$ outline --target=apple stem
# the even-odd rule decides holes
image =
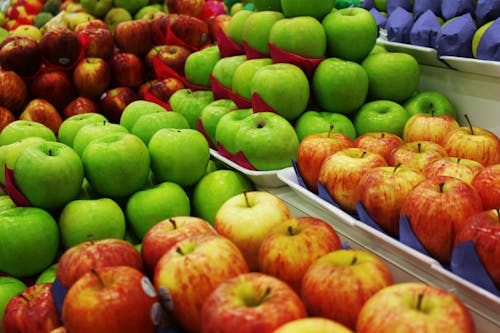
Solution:
[[[363,151],[361,155],[361,158],[366,157],[364,156],[368,153],[365,151]]]
[[[457,164],[459,164],[461,160],[461,158],[457,158]]]
[[[179,247],[177,247],[176,250],[177,253],[181,255],[185,255],[184,254],[181,248]]]
[[[333,134],[334,125],[332,121],[329,126],[328,137],[331,137],[332,132]]]
[[[351,265],[357,264],[356,263],[358,259],[357,256],[354,256],[352,259],[352,260],[350,264]]]
[[[500,208],[496,208],[495,211],[496,209],[498,219],[500,223]]]
[[[87,236],[87,240],[91,243],[92,246],[94,243],[94,238],[93,234],[88,234]]]
[[[439,184],[439,187],[440,193],[443,193],[443,189],[445,184],[446,183],[442,182]]]
[[[295,233],[293,229],[293,226],[289,225],[291,226],[288,226],[287,230],[290,236],[296,235],[295,234]]]
[[[97,272],[94,268],[91,268],[91,271],[95,276],[98,280],[102,288],[106,287],[105,286],[104,281],[103,282],[102,278]]]
[[[381,134],[381,138],[385,138],[385,134],[383,131]]]
[[[403,163],[399,163],[394,167],[393,172],[394,173],[396,173],[399,168],[402,164]]]
[[[421,143],[417,143],[418,153],[422,152],[421,151]]]
[[[171,218],[170,217],[169,221],[172,225],[174,229],[177,229],[177,227],[175,219]]]
[[[247,207],[249,208],[250,206],[250,204],[247,193],[246,191],[244,192],[243,193]]]
[[[51,156],[53,156],[53,152],[52,149],[49,149],[48,151],[48,155]]]
[[[262,304],[262,303],[269,295],[271,291],[271,288],[270,287],[266,287],[265,291],[264,292],[261,296],[256,305],[258,305]]]
[[[421,293],[419,293],[417,298],[417,302],[416,307],[419,312],[421,310],[423,297],[424,295]]]
[[[430,103],[429,106],[431,109],[431,116],[434,117],[435,111],[434,107],[432,103]]]
[[[464,117],[466,120],[470,129],[472,135],[474,135],[474,132],[472,124],[467,114],[464,114]]]

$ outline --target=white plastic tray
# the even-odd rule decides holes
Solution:
[[[390,42],[382,38],[378,38],[377,43],[383,46],[390,52],[399,52],[406,53],[411,55],[417,60],[419,64],[440,67],[448,68],[449,66],[444,62],[440,60],[435,49],[427,47],[417,46],[409,44],[393,42]]]
[[[451,68],[464,72],[496,77],[500,78],[500,62],[496,61],[490,61],[461,57],[447,56],[443,56],[439,58],[447,63]]]

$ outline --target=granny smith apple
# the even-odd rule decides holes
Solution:
[[[0,212],[0,249],[0,270],[16,277],[29,277],[41,272],[54,262],[59,248],[59,233],[57,223],[53,216],[43,209],[35,207],[14,207]]]
[[[242,120],[235,139],[235,147],[237,151],[241,151],[250,163],[256,170],[263,171],[276,170],[291,166],[291,161],[296,159],[299,144],[299,140],[293,127],[288,120],[278,114],[271,112],[260,112],[251,115]]]
[[[348,7],[331,12],[322,20],[322,24],[326,33],[327,45],[327,56],[334,57],[357,62],[362,61],[370,52],[376,43],[379,31],[375,19],[369,11],[363,8],[357,7]]]
[[[84,171],[81,159],[78,155],[71,147],[59,142],[45,141],[27,146],[19,155],[15,163],[14,170],[14,179],[17,187],[24,195],[33,206],[48,210],[56,210],[63,207],[67,203],[76,198],[80,191],[82,184],[84,175]]]
[[[379,53],[386,53],[389,51],[383,45],[379,44],[375,44],[371,51],[370,51],[369,55]]]
[[[82,159],[85,172],[85,176],[94,190],[101,195],[112,198],[128,196],[141,188],[148,178],[150,169],[150,161],[148,149],[142,140],[133,134],[119,132],[106,135],[96,139],[89,143],[83,152]]]
[[[264,66],[272,64],[273,60],[270,58],[260,58],[254,59],[247,60],[238,66],[235,71],[233,75],[232,84],[232,89],[234,93],[240,96],[249,100],[251,99],[252,93],[251,82],[253,77],[258,69]]]
[[[408,112],[410,116],[421,113],[426,114],[437,116],[447,115],[457,119],[457,111],[452,103],[445,94],[437,91],[424,91],[418,93],[407,100],[403,105]]]
[[[103,18],[106,14],[113,6],[113,0],[81,0],[80,3],[82,7],[85,11],[86,12],[96,17],[97,18]]]
[[[1,211],[14,207],[16,207],[16,205],[8,195],[2,194],[4,195],[0,195],[0,211]]]
[[[235,142],[236,136],[240,126],[242,120],[248,117],[253,114],[253,109],[239,109],[230,112],[222,116],[217,123],[215,131],[215,142],[219,144],[230,153],[235,154],[237,153]]]
[[[116,27],[120,22],[129,21],[133,19],[132,15],[129,11],[124,8],[120,7],[113,7],[108,11],[104,17],[104,20],[109,29],[113,32],[115,31]]]
[[[282,13],[277,11],[262,11],[254,13],[247,18],[244,24],[242,34],[243,42],[245,42],[252,48],[264,54],[269,54],[269,49],[268,45],[270,32],[273,25],[284,17]]]
[[[328,111],[346,114],[350,114],[356,111],[365,101],[367,96],[369,85],[368,75],[362,66],[356,62],[343,60],[338,58],[325,58],[317,67],[313,75],[312,82],[312,91],[316,101],[320,107]]]
[[[0,146],[12,143],[20,140],[24,138],[29,137],[36,136],[44,139],[48,141],[56,141],[56,137],[53,131],[48,127],[41,123],[29,120],[15,120],[7,125],[0,133]]]
[[[51,283],[55,281],[56,277],[56,272],[58,264],[57,262],[56,262],[41,272],[38,276],[35,282],[36,283]]]
[[[151,102],[143,100],[138,100],[130,103],[125,107],[120,117],[120,124],[124,127],[129,131],[131,131],[134,125],[136,120],[140,117],[145,114],[160,112],[164,111],[165,113],[166,109],[158,104]]]
[[[302,0],[281,0],[282,11],[286,17],[307,16],[311,16],[315,18],[320,20],[334,8],[335,4],[335,0],[310,0],[306,1]]]
[[[0,276],[0,324],[2,321],[5,309],[11,298],[21,292],[27,287],[24,282],[17,278],[6,276]]]
[[[228,99],[220,99],[211,103],[204,107],[201,113],[200,119],[204,130],[207,135],[213,146],[216,146],[216,141],[215,132],[217,124],[221,117],[226,114],[237,109],[236,104],[232,100]]]
[[[67,249],[80,243],[92,240],[97,240],[109,238],[116,238],[123,239],[125,234],[126,224],[125,215],[119,205],[113,200],[109,198],[98,198],[100,199],[74,200],[64,206],[59,216],[58,222],[62,244]]]
[[[363,105],[360,109],[354,116],[353,122],[358,136],[370,132],[387,132],[395,134],[402,138],[404,126],[409,118],[409,112],[402,106],[395,102],[387,100],[377,100],[375,101],[369,102]]]
[[[216,213],[222,204],[228,199],[235,195],[245,192],[252,191],[254,188],[253,183],[243,174],[234,170],[218,170],[207,174],[201,178],[199,182],[195,185],[192,196],[193,214],[207,221],[213,225]]]
[[[160,111],[153,113],[145,114],[139,117],[136,121],[134,125],[131,130],[131,134],[138,136],[146,145],[148,145],[150,138],[159,130],[163,128],[190,128],[189,124],[186,118],[181,113],[177,112],[172,112]]]
[[[69,146],[73,147],[73,142],[77,132],[84,126],[91,123],[102,122],[107,121],[106,117],[99,113],[90,112],[90,113],[76,114],[65,119],[61,124],[58,131],[58,140],[63,143]]]
[[[300,114],[304,112],[308,104],[310,96],[310,87],[308,78],[298,66],[288,63],[277,63],[262,67],[256,71],[252,79],[251,84],[252,94],[258,94],[262,99],[265,102],[279,114],[290,121],[296,119]]]
[[[254,13],[253,11],[242,9],[237,12],[233,15],[232,15],[230,20],[225,31],[228,37],[237,44],[241,46],[243,45],[243,30],[244,24],[248,17]]]
[[[89,143],[96,139],[107,135],[113,133],[130,133],[124,126],[106,121],[100,121],[98,122],[93,122],[83,126],[77,131],[73,141],[73,149],[82,157],[83,152]]]
[[[348,118],[345,114],[323,111],[314,111],[310,110],[303,113],[296,121],[294,127],[300,141],[302,141],[307,135],[315,133],[325,133],[329,131],[331,126],[333,126],[332,133],[342,133],[348,136],[353,142],[357,137],[355,128],[350,118]]]
[[[131,195],[127,201],[125,209],[127,220],[135,235],[141,240],[150,228],[159,222],[170,217],[179,216],[189,216],[191,213],[190,200],[186,192],[179,184],[172,182],[163,182],[153,187],[138,191]]]
[[[204,107],[214,101],[214,97],[212,91],[199,90],[195,91],[188,89],[180,89],[173,93],[169,99],[169,103],[172,109],[172,111],[181,113],[187,120],[191,129],[198,129],[198,120]]]
[[[210,75],[212,72],[216,63],[221,59],[220,51],[217,45],[212,45],[197,51],[192,52],[186,59],[184,66],[184,71],[186,79],[191,83],[197,85],[207,87],[211,87],[210,79]]]
[[[252,0],[253,3],[256,11],[270,11],[268,10],[281,12],[282,11],[281,4],[281,0]]]
[[[238,55],[234,56],[225,57],[221,58],[215,65],[212,72],[213,77],[218,80],[220,84],[226,88],[231,89],[232,85],[233,76],[236,69],[240,64],[247,60],[247,57],[244,55]]]
[[[158,182],[173,182],[183,186],[189,186],[194,184],[204,175],[210,155],[208,143],[204,136],[199,131],[192,129],[167,129],[158,130],[151,138],[149,142],[148,147],[151,158],[151,168]]]

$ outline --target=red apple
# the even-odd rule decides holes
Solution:
[[[460,179],[470,184],[472,180],[477,173],[485,167],[482,164],[476,161],[463,158],[451,157],[443,157],[433,161],[429,164],[422,170],[426,178],[431,178],[440,175],[448,176],[452,176]]]
[[[274,277],[256,272],[240,275],[220,284],[214,292],[209,295],[203,304],[201,316],[201,332],[208,333],[230,333],[234,332],[243,333],[270,333],[285,323],[308,316],[302,301],[292,288],[282,281]]]
[[[356,196],[358,201],[363,204],[364,208],[377,225],[390,235],[394,237],[399,237],[399,227],[400,209],[410,190],[426,178],[419,170],[401,165],[399,166],[386,166],[374,168],[368,171],[361,179],[356,190]]]
[[[168,66],[180,75],[184,77],[184,66],[187,58],[191,53],[191,51],[185,47],[177,45],[164,45],[166,46],[161,48],[156,56],[158,60],[162,63]]]
[[[112,55],[114,50],[115,44],[113,33],[109,29],[107,26],[105,27],[97,27],[93,28],[87,27],[79,31],[78,34],[81,38],[83,35],[87,35],[89,39],[89,44],[85,52],[85,56],[90,57],[96,57],[105,59],[109,59]],[[94,21],[88,21],[89,24]]]
[[[17,2],[22,4],[25,8],[27,13],[36,15],[37,14],[43,10],[44,1],[40,0],[23,0]]]
[[[205,0],[167,0],[165,2],[168,8],[168,12],[172,13],[183,14],[196,17],[200,15],[203,11],[205,4]]]
[[[109,67],[111,72],[111,76],[116,85],[120,86],[124,86],[132,88],[136,88],[140,86],[145,80],[145,66],[143,61],[140,57],[132,53],[120,52],[115,54],[110,58],[109,63]]]
[[[102,58],[86,57],[81,60],[75,67],[73,71],[73,79],[74,85],[79,96],[86,97],[96,101],[102,94],[105,91],[109,88],[111,80],[111,71],[107,61]]]
[[[417,141],[431,141],[442,145],[447,135],[450,131],[460,127],[459,123],[453,117],[446,115],[437,116],[430,114],[415,114],[409,118],[404,127],[403,134],[403,139],[408,142]]]
[[[114,32],[116,46],[120,49],[121,52],[132,53],[141,57],[145,55],[153,46],[153,38],[150,23],[146,20],[141,19],[137,20],[131,20],[118,23]]]
[[[354,329],[359,312],[366,301],[378,291],[392,284],[393,280],[392,274],[388,266],[382,259],[367,251],[351,249],[341,249],[326,254],[313,263],[305,273],[302,283],[301,297],[310,315],[328,318],[338,322],[350,328]]]
[[[74,84],[70,75],[68,72],[56,70],[58,71],[43,72],[36,76],[33,80],[30,87],[31,96],[34,98],[41,98],[48,101],[61,112],[68,103],[76,97],[76,93]]]
[[[24,332],[37,333],[45,333],[62,325],[61,321],[50,290],[52,283],[38,283],[30,286],[14,297],[6,305],[2,323],[2,333]]]
[[[109,266],[92,269],[75,282],[68,291],[63,301],[62,318],[66,331],[74,333],[87,333],[92,332],[101,333],[153,333],[156,329],[152,313],[153,309],[159,305],[159,298],[150,281],[143,273],[135,268],[127,266]]]
[[[500,164],[494,164],[486,167],[482,170],[478,172],[471,182],[472,186],[476,189],[482,200],[484,209],[492,209],[500,207]]]
[[[264,238],[259,249],[259,272],[274,276],[287,283],[299,294],[301,289],[302,281],[303,276],[311,264],[319,258],[330,252],[341,248],[342,246],[340,239],[333,227],[326,222],[318,218],[312,217],[299,217],[289,219],[277,225],[270,230]]]
[[[343,149],[354,147],[354,144],[348,136],[342,133],[335,133],[330,130],[328,133],[316,133],[308,135],[300,142],[297,155],[297,167],[305,184],[308,189],[316,193],[317,191],[317,185],[321,166],[325,159],[334,153]]]
[[[26,106],[23,111],[19,116],[18,119],[23,120],[29,120],[41,123],[48,127],[57,135],[60,126],[62,122],[62,118],[58,111],[49,101],[39,98],[35,98],[30,101]]]
[[[137,88],[137,94],[139,99],[144,99],[146,94],[151,86],[159,80],[153,79],[145,82],[138,87],[140,88]]]
[[[200,332],[200,315],[202,304],[217,286],[231,278],[248,272],[248,265],[237,246],[226,238],[212,233],[205,233],[189,237],[179,242],[158,260],[154,273],[154,284],[160,294],[167,291],[172,303],[172,308],[168,309],[175,321],[188,333]]]
[[[148,92],[160,100],[166,103],[169,101],[171,95],[178,90],[185,88],[184,84],[180,80],[173,77],[170,77],[160,80],[159,80],[152,84],[149,88]]]
[[[51,65],[60,67],[69,68],[76,63],[81,52],[82,46],[78,34],[64,27],[56,27],[58,28],[51,29],[44,33],[39,42],[41,55],[46,62]]]
[[[224,14],[220,14],[210,18],[208,22],[210,37],[212,41],[216,41],[218,32],[220,30],[224,32],[226,31],[230,21],[232,17],[231,15]]]
[[[98,104],[94,101],[86,97],[78,97],[73,100],[63,109],[62,114],[63,119],[69,118],[74,115],[92,112],[97,113],[101,113]]]
[[[12,112],[6,108],[1,106],[0,107],[0,132],[10,123],[17,119],[16,118]]]
[[[69,248],[60,257],[56,271],[56,277],[64,287],[69,288],[83,275],[93,269],[110,266],[119,266],[126,265],[141,270],[143,269],[143,262],[140,254],[131,243],[120,239],[101,239],[103,240],[90,241],[84,242]]]
[[[167,14],[162,12],[155,12],[155,15],[148,19],[147,17],[144,19],[149,20],[151,28],[153,39],[153,45],[165,45],[168,31],[171,22],[179,15],[171,13]]]
[[[395,149],[393,151],[389,159],[388,164],[394,166],[401,164],[421,171],[429,164],[435,160],[447,156],[445,149],[440,145],[431,141],[414,141],[412,142],[405,142]]]
[[[21,38],[12,40],[4,45],[0,49],[0,66],[5,70],[11,70],[24,77],[29,77],[34,75],[40,67],[42,61],[38,42],[28,37]]]
[[[392,133],[388,132],[368,132],[357,137],[354,142],[354,146],[372,152],[380,154],[388,163],[391,155],[394,149],[395,149],[403,143],[403,140],[398,136]]]
[[[108,90],[100,96],[100,105],[101,113],[111,122],[115,123],[119,123],[120,118],[123,111],[126,106],[132,102],[138,99],[136,92],[130,88],[125,86],[120,86]]]
[[[210,39],[208,27],[208,24],[204,21],[193,16],[185,15],[181,14],[176,17],[171,24],[171,32],[189,46],[193,49],[199,49],[206,45],[210,43]]]
[[[158,54],[161,49],[167,47],[167,45],[155,45],[150,49],[144,57],[144,63],[148,72],[148,74],[154,75],[153,58]]]
[[[109,29],[105,22],[103,20],[99,19],[94,19],[80,23],[75,27],[74,32],[78,34],[83,31],[90,29]]]
[[[319,181],[323,184],[333,200],[335,200],[342,209],[352,212],[356,210],[356,189],[360,180],[366,172],[373,168],[387,165],[385,159],[379,154],[366,151],[360,148],[345,148],[329,156],[323,163],[320,170]]]
[[[17,114],[22,110],[26,103],[28,99],[28,90],[27,86],[25,82],[18,74],[13,71],[7,71],[0,68],[0,105],[10,110],[15,114]]]
[[[469,184],[455,177],[443,176],[439,176],[426,179],[414,187],[408,194],[401,208],[400,215],[406,215],[408,219],[413,232],[424,248],[428,251],[430,256],[445,264],[449,263],[456,233],[465,225],[470,216],[483,210],[481,199],[476,190]]]

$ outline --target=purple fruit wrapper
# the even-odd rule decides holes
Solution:
[[[378,28],[381,29],[385,29],[387,20],[386,16],[383,15],[374,7],[369,10],[370,14],[371,13],[375,20]]]
[[[448,20],[455,17],[461,16],[468,13],[473,14],[475,11],[475,7],[474,0],[442,0],[441,6],[441,10],[442,16],[445,20]]]
[[[416,18],[428,10],[430,10],[437,16],[441,16],[441,9],[442,1],[440,0],[414,0],[413,11],[413,12]]]
[[[477,3],[475,11],[475,15],[478,25],[479,26],[496,19],[500,16],[500,0],[477,0]]]
[[[428,10],[418,17],[415,22],[410,32],[410,40],[411,44],[424,47],[435,48],[436,44],[437,35],[441,25],[436,15],[432,10],[428,9]]]
[[[455,19],[443,25],[438,32],[436,43],[436,49],[439,56],[451,56],[472,58],[472,39],[477,29],[472,14],[468,13],[455,18]]]
[[[481,38],[477,48],[476,57],[477,59],[495,61],[500,61],[500,18],[497,18],[486,30]]]
[[[386,11],[389,16],[399,7],[405,9],[405,10],[410,12],[413,10],[413,6],[411,1],[409,0],[387,0],[386,3]]]
[[[414,23],[412,14],[408,11],[400,7],[399,7],[393,11],[391,15],[389,15],[386,24],[387,38],[390,42],[394,42],[410,44],[410,32]]]

